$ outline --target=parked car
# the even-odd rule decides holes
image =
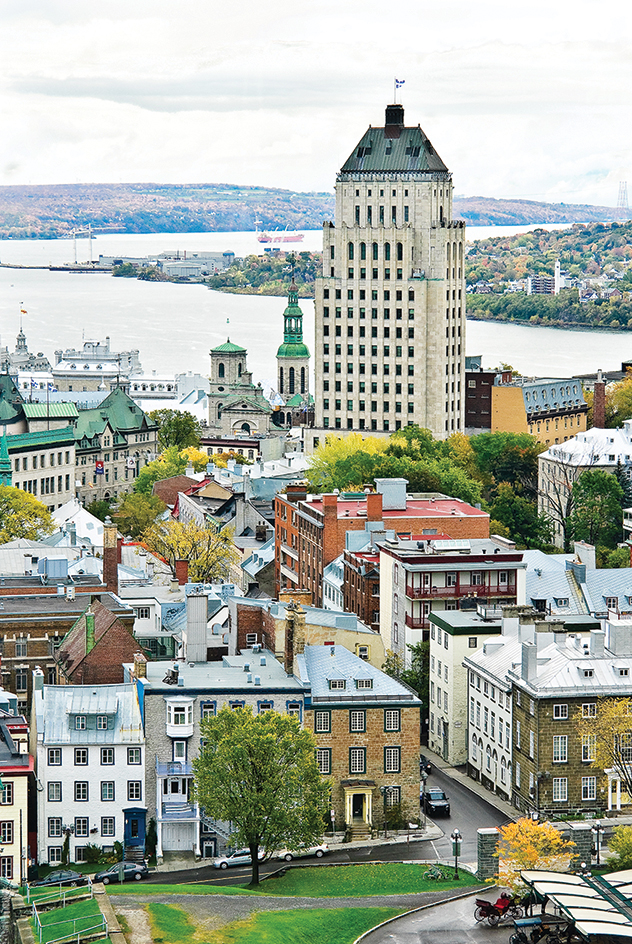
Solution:
[[[430,774],[432,770],[432,764],[424,754],[420,754],[419,765],[420,763],[420,773],[423,772]]]
[[[252,864],[251,854],[249,849],[241,849],[233,852],[216,858],[213,863],[215,868],[225,869],[229,867]],[[258,857],[261,862],[265,857],[265,850],[259,850]]]
[[[301,857],[314,856],[320,858],[329,852],[329,848],[326,842],[318,845],[294,850],[283,849],[275,853],[275,858],[287,861],[291,861],[295,858]]]
[[[424,807],[426,812],[432,814],[442,814],[448,816],[450,815],[450,802],[444,791],[436,788],[431,788],[423,794]]]
[[[106,885],[110,883],[120,881],[119,874],[120,866],[123,865],[123,881],[133,880],[137,881],[147,877],[149,873],[147,866],[143,863],[125,861],[114,865],[107,869],[96,873],[93,878],[93,882],[101,882]]]
[[[89,882],[89,877],[68,869],[63,869],[51,872],[44,878],[30,883],[31,887],[58,885],[69,886],[73,887],[88,884]]]

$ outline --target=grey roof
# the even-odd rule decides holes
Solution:
[[[136,687],[133,683],[113,685],[88,685],[44,686],[40,692],[34,692],[33,703],[36,714],[38,742],[41,736],[45,745],[72,743],[79,744],[141,743],[144,737]],[[83,730],[76,730],[71,720],[76,715],[99,715],[106,715],[114,719],[105,731],[90,726]]]
[[[259,542],[258,547],[253,552],[242,564],[242,570],[252,577],[256,576],[260,570],[269,564],[274,558],[274,551],[275,545],[274,536],[263,544]]]
[[[345,647],[338,645],[333,646],[307,645],[303,653],[297,656],[298,673],[303,681],[311,686],[311,703],[337,702],[371,702],[382,700],[400,702],[421,706],[421,702],[411,689],[350,652]],[[345,690],[330,690],[328,682],[332,679],[344,679],[347,683]],[[359,679],[371,679],[373,683],[370,689],[358,689],[354,682]]]
[[[526,602],[535,605],[535,601],[546,600],[547,608],[551,613],[560,614],[588,614],[588,608],[573,582],[573,575],[560,569],[537,573],[531,570],[527,571],[526,584]]]
[[[447,168],[419,125],[415,127],[397,127],[394,132],[388,133],[386,127],[369,127],[352,153],[342,166],[340,174],[401,173],[425,173],[440,172],[447,173]],[[401,120],[403,125],[403,109],[401,109]]]
[[[532,421],[539,414],[546,414],[552,411],[587,409],[587,405],[584,398],[582,384],[577,378],[563,380],[559,379],[553,379],[522,382],[522,388],[525,411]]]
[[[617,598],[617,609],[623,613],[632,613],[632,568],[622,568],[620,569],[587,570],[585,581],[581,586],[590,612],[596,614],[607,614],[606,598]]]
[[[630,675],[620,675],[619,667],[632,668],[632,656],[619,656],[606,649],[602,656],[591,655],[588,650],[584,650],[582,641],[587,640],[587,636],[568,636],[562,645],[554,642],[537,651],[537,676],[527,681],[521,678],[520,666],[510,671],[518,684],[531,690],[541,696],[555,696],[562,693],[601,696],[614,694],[630,696],[631,689]],[[592,670],[592,674],[589,678],[583,673],[587,670]],[[579,641],[580,647],[575,645],[575,640]]]
[[[308,606],[304,606],[306,617],[306,623],[338,629],[344,629],[356,632],[365,633],[375,637],[376,633],[372,630],[354,614]],[[284,620],[287,604],[267,599],[256,599],[240,597],[236,599],[240,606],[244,604],[267,609],[274,618]]]
[[[146,695],[157,694],[172,696],[220,693],[226,695],[247,693],[254,695],[272,690],[300,694],[304,689],[302,682],[287,674],[284,667],[275,659],[274,654],[266,650],[255,653],[251,650],[242,650],[241,655],[225,656],[222,661],[197,663],[178,662],[180,678],[184,685],[175,685],[164,682],[167,670],[174,663],[166,662],[147,662]],[[255,676],[260,679],[260,685],[254,685]],[[246,671],[245,665],[250,665],[250,671]],[[263,657],[265,664],[260,664]]]

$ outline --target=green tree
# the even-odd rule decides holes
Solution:
[[[616,854],[607,857],[607,864],[609,868],[618,871],[632,869],[632,826],[628,825],[614,826],[612,834],[608,842],[608,850]]]
[[[194,762],[194,798],[210,817],[232,823],[237,844],[249,846],[252,859],[252,886],[259,886],[259,850],[263,849],[269,854],[284,846],[294,849],[317,842],[322,835],[325,815],[329,805],[330,784],[321,778],[316,761],[316,743],[312,734],[301,727],[296,717],[269,711],[254,716],[250,708],[233,710],[225,706],[214,718],[200,722],[204,746]]]
[[[549,520],[545,516],[538,514],[536,503],[516,493],[510,484],[502,482],[496,490],[495,498],[490,506],[490,514],[491,518],[501,523],[508,530],[510,538],[517,543],[529,548],[536,548],[549,545],[551,541],[551,528]]]
[[[147,496],[151,496],[154,483],[183,473],[188,463],[186,456],[180,455],[177,446],[171,446],[162,454],[160,458],[142,467],[134,483],[134,491]]]
[[[199,447],[202,426],[200,422],[189,412],[165,408],[149,412],[150,417],[158,426],[158,441],[161,449],[165,450],[172,446],[176,446],[180,450],[190,446]]]
[[[508,483],[516,490],[532,495],[537,493],[538,469],[538,456],[544,447],[531,435],[523,433],[497,432],[480,434],[471,438],[471,445],[476,457],[476,463],[479,475],[488,487],[504,482]]]
[[[407,645],[410,655],[410,667],[403,670],[399,679],[415,691],[422,702],[422,718],[429,718],[429,655],[430,643],[426,640],[413,645]]]
[[[32,540],[37,540],[53,532],[55,528],[55,524],[51,515],[46,506],[29,493],[13,487],[0,485],[0,544],[21,538]]]
[[[189,565],[189,579],[193,582],[202,582],[209,583],[230,580],[231,569],[236,566],[240,558],[239,552],[233,543],[234,529],[230,527],[219,528],[214,526],[200,527],[194,522],[183,523],[179,521],[170,520],[155,522],[143,532],[142,537],[148,548],[164,559],[170,567],[175,578],[177,560],[187,560]]]
[[[119,504],[118,509],[114,514],[114,520],[122,534],[129,535],[135,539],[139,538],[146,529],[155,521],[157,517],[165,511],[166,506],[161,499],[154,495],[147,496],[140,493],[132,492],[124,495]]]
[[[571,516],[571,528],[574,539],[613,548],[621,538],[622,524],[622,509],[623,491],[614,475],[599,469],[583,471],[573,486],[573,510]]]
[[[86,510],[100,520],[105,522],[105,518],[112,515],[112,499],[103,499],[101,500],[95,500],[86,506]]]
[[[628,795],[632,795],[632,762],[629,757],[632,746],[632,697],[614,697],[612,698],[598,698],[595,715],[591,717],[578,716],[576,724],[577,735],[583,744],[588,746],[588,756],[592,757],[591,767],[603,775],[604,770],[613,769],[622,781],[622,787]]]

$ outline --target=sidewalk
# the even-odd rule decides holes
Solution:
[[[517,820],[523,815],[500,797],[486,788],[479,782],[467,776],[465,772],[448,764],[443,758],[424,746],[422,751],[432,764],[452,779],[459,782],[463,787],[491,804],[506,815],[510,820]]]

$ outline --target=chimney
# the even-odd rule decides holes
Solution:
[[[407,490],[408,480],[401,478],[376,478],[375,481],[377,492],[382,494],[382,510],[405,510],[407,506]]]
[[[376,492],[371,493],[367,493],[366,498],[367,521],[382,521],[383,495]]]
[[[117,538],[117,564],[122,564],[122,547],[124,542],[123,537],[119,535]]]
[[[590,641],[590,655],[597,658],[602,658],[605,653],[605,632],[602,630],[591,630],[589,639]]]
[[[190,662],[207,662],[207,636],[208,604],[207,595],[199,593],[193,593],[186,596],[186,612],[187,620],[182,639],[185,661]]]
[[[141,651],[134,653],[134,674],[136,678],[145,678],[147,673],[147,660],[144,654]]]
[[[400,104],[393,104],[386,107],[385,118],[385,136],[388,138],[399,138],[401,131],[404,126],[404,107]]]
[[[117,527],[108,516],[104,521],[103,536],[104,547],[103,556],[103,581],[107,590],[112,593],[118,593],[118,554]]]
[[[36,667],[33,672],[33,692],[39,691],[43,691],[44,679],[44,674],[40,667]]]
[[[184,586],[188,581],[188,560],[184,559],[177,559],[175,562],[175,572],[177,581],[180,586]]]
[[[605,383],[603,379],[601,370],[598,370],[597,377],[594,386],[593,409],[593,428],[605,429]]]
[[[95,645],[95,618],[90,605],[85,614],[85,627],[86,655],[91,652]]]
[[[522,642],[522,649],[521,678],[527,681],[535,679],[537,672],[537,647],[535,643],[529,642]]]
[[[337,515],[338,493],[323,494],[322,498],[323,508],[323,515],[326,517],[335,516]]]
[[[77,543],[76,524],[74,521],[68,521],[67,524],[67,530],[69,537],[71,546],[75,547]]]

